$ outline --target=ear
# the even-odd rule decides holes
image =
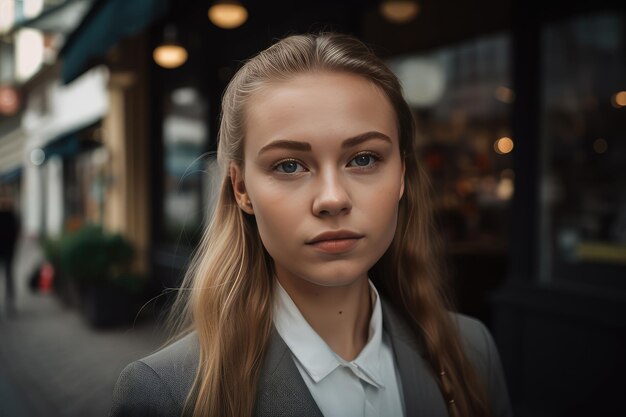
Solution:
[[[254,211],[248,194],[245,186],[244,173],[243,168],[239,165],[231,161],[229,167],[229,175],[231,180],[231,184],[233,189],[235,198],[239,206],[245,213],[249,214],[254,215]]]
[[[402,160],[402,166],[401,183],[399,196],[398,201],[403,197],[405,185],[405,176],[406,166],[404,158]]]

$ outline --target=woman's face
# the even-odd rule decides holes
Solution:
[[[404,192],[404,165],[400,155],[395,113],[387,97],[375,85],[356,75],[334,72],[318,72],[299,75],[288,81],[269,85],[254,94],[247,105],[243,167],[231,163],[231,177],[237,200],[242,209],[255,217],[262,242],[274,261],[276,273],[281,283],[291,285],[345,286],[367,277],[367,272],[386,251],[395,233],[399,201]]]

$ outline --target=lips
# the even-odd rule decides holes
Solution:
[[[358,244],[363,235],[347,230],[337,230],[333,231],[326,231],[316,236],[307,243],[310,246],[316,251],[329,255],[342,255],[351,252]]]
[[[309,244],[313,244],[326,241],[331,241],[349,239],[358,239],[364,237],[358,233],[346,230],[338,230],[336,231],[330,231],[324,232],[318,235],[306,243]]]

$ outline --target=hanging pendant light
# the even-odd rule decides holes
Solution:
[[[406,23],[414,19],[417,15],[419,11],[419,6],[415,0],[384,0],[380,6],[380,12],[387,20],[393,23],[400,24]]]
[[[212,6],[208,9],[208,17],[213,24],[224,29],[233,29],[242,25],[248,19],[248,11],[238,0],[216,0]]]
[[[173,69],[181,66],[188,60],[188,52],[176,39],[176,30],[174,26],[170,25],[165,27],[164,36],[164,42],[153,51],[153,60],[160,66],[167,69]]]

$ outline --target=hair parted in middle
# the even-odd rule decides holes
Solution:
[[[249,416],[253,414],[256,397],[256,385],[272,329],[272,302],[274,282],[273,261],[262,244],[254,216],[244,213],[237,204],[229,175],[229,164],[233,162],[242,166],[244,161],[245,123],[249,99],[256,93],[275,84],[288,81],[299,74],[329,71],[352,74],[366,79],[382,91],[389,100],[396,114],[400,150],[405,166],[405,192],[400,201],[396,233],[390,246],[368,274],[383,297],[388,299],[412,329],[417,341],[423,345],[426,357],[451,416],[488,416],[490,412],[485,387],[464,352],[458,330],[450,312],[450,305],[440,267],[441,256],[431,210],[429,181],[419,162],[415,143],[416,129],[412,112],[405,100],[397,77],[368,47],[352,36],[333,33],[288,36],[246,62],[231,80],[223,96],[217,157],[222,178],[220,192],[213,216],[195,253],[179,294],[177,320],[179,328],[197,331],[200,348],[199,368],[186,405],[186,414],[197,416]]]

